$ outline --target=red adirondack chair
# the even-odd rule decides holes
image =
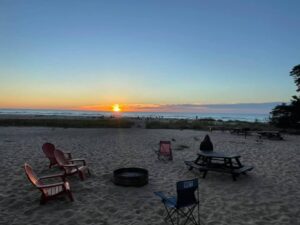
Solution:
[[[41,193],[40,204],[44,204],[50,199],[58,195],[65,194],[69,197],[72,202],[74,200],[71,192],[69,183],[66,181],[63,174],[59,174],[40,177],[38,178],[34,172],[33,172],[32,168],[29,164],[25,163],[24,167],[27,177],[31,183],[41,191]],[[51,178],[61,178],[62,180],[61,182],[49,184],[44,184],[42,180],[49,179]]]
[[[61,150],[57,149],[54,151],[54,155],[57,162],[60,167],[64,169],[64,176],[69,176],[78,173],[81,180],[84,180],[85,175],[87,172],[90,176],[90,172],[88,168],[84,159],[70,159],[66,158],[64,153]],[[76,164],[76,162],[81,162],[82,165]]]
[[[52,166],[57,164],[57,162],[54,155],[55,147],[52,143],[44,143],[42,147],[42,149],[44,153],[49,160],[50,161],[49,168],[53,167]],[[67,155],[67,158],[71,159],[72,158],[71,153],[67,152],[69,153],[63,153]]]
[[[173,160],[172,150],[171,146],[171,142],[169,141],[160,141],[159,146],[159,151],[157,152],[158,156],[158,159],[162,159],[162,158],[170,160]]]

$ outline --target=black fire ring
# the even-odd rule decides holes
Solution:
[[[133,186],[138,187],[146,185],[148,182],[148,172],[146,169],[138,168],[122,168],[115,170],[113,173],[113,180],[114,184],[122,186]]]

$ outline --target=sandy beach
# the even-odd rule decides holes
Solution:
[[[242,136],[236,136],[226,132],[217,131],[210,134],[215,150],[240,154],[242,163],[255,166],[246,176],[241,175],[235,183],[229,174],[209,172],[206,178],[202,179],[200,173],[189,171],[183,162],[187,160],[193,160],[197,154],[200,142],[207,132],[203,131],[183,130],[152,130],[135,128],[127,129],[74,129],[30,127],[26,128],[10,127],[0,127],[0,136],[1,169],[0,178],[0,224],[18,225],[23,224],[54,224],[110,224],[161,225],[166,224],[163,220],[165,212],[163,205],[153,192],[158,190],[175,195],[175,185],[177,181],[199,177],[200,203],[200,210],[201,222],[206,225],[223,224],[232,224],[245,225],[249,224],[266,225],[300,224],[300,136],[284,135],[285,141],[277,141],[265,140],[258,142],[256,136],[250,136],[246,139]],[[28,162],[38,175],[46,175],[59,172],[59,168],[48,169],[48,161],[42,151],[41,145],[46,142],[50,142],[63,150],[72,152],[74,157],[85,158],[93,176],[82,181],[76,176],[68,178],[75,201],[71,203],[65,196],[50,201],[45,205],[39,205],[40,192],[33,187],[26,178],[23,168],[24,163]],[[113,169],[130,166],[146,168],[149,172],[149,184],[140,188],[115,186],[111,181]],[[159,140],[172,140],[174,160],[170,162],[159,161],[153,151],[158,144]],[[179,148],[185,144],[188,148]]]

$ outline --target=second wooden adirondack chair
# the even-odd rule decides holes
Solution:
[[[88,168],[84,159],[70,159],[66,158],[64,153],[61,150],[57,149],[54,151],[54,155],[57,162],[60,167],[64,169],[64,176],[69,176],[78,173],[81,180],[84,180],[85,176],[86,173],[90,175],[90,172]],[[81,162],[82,165],[76,164],[76,162]]]

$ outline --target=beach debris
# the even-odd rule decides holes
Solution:
[[[179,145],[174,149],[177,150],[182,150],[190,148],[189,146],[185,145],[181,145],[183,144]]]

